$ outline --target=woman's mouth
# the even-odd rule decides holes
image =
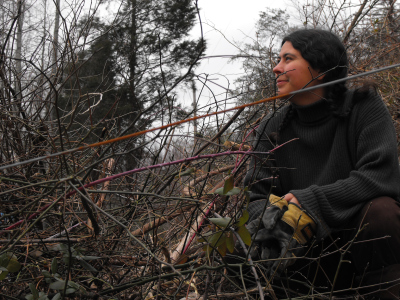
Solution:
[[[286,80],[277,80],[277,83],[276,83],[278,87],[283,85],[289,81]]]

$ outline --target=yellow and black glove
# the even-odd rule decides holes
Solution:
[[[279,274],[289,266],[295,262],[296,258],[303,255],[307,249],[306,244],[310,242],[315,235],[317,227],[315,221],[306,211],[295,204],[289,203],[287,211],[285,211],[281,219],[276,222],[275,226],[271,229],[262,228],[253,235],[253,240],[261,246],[261,259],[265,260],[264,265],[267,268],[269,275]]]
[[[260,221],[254,222],[262,216],[263,227],[267,229],[271,229],[275,226],[276,222],[280,219],[287,209],[288,203],[283,197],[279,197],[275,195],[271,194],[269,200],[263,199],[251,202],[248,207],[249,217],[249,223],[247,227],[249,230],[257,230],[259,222]],[[254,229],[253,229],[254,225],[258,225]],[[266,207],[266,209],[263,214],[263,212]]]

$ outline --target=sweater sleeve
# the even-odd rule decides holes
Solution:
[[[365,205],[367,201],[382,196],[398,198],[400,178],[396,136],[392,120],[385,105],[379,97],[374,97],[364,101],[367,102],[354,107],[349,124],[349,130],[354,132],[348,135],[350,151],[355,154],[354,170],[350,172],[349,177],[324,186],[313,185],[304,189],[291,191],[303,206],[317,221],[318,225],[317,238],[321,239],[327,236],[331,231],[340,229]]]

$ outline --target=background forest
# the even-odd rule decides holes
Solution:
[[[5,299],[144,299],[288,298],[288,293],[264,275],[262,264],[250,260],[249,265],[228,262],[225,256],[233,251],[234,246],[247,249],[252,242],[244,224],[247,220],[246,205],[246,189],[242,184],[252,132],[260,118],[284,104],[282,100],[226,111],[232,107],[250,103],[275,95],[273,68],[282,37],[293,29],[318,27],[333,31],[344,41],[350,57],[350,76],[400,62],[400,6],[395,0],[342,1],[338,0],[294,2],[291,11],[268,9],[260,13],[252,43],[236,45],[238,52],[229,59],[242,63],[242,75],[225,87],[218,86],[207,74],[198,74],[196,70],[203,59],[207,58],[207,42],[203,37],[202,22],[196,0],[133,0],[106,2],[84,1],[18,1],[0,0],[0,265],[0,298]],[[400,113],[399,68],[347,82],[351,88],[368,79],[377,85],[398,129]],[[310,293],[295,295],[307,297],[311,293],[318,299],[331,298],[335,293],[334,285],[320,289],[312,285],[312,277],[304,274],[304,284]],[[191,90],[191,100],[182,98],[182,89]],[[201,99],[206,92],[212,96],[204,103]],[[202,117],[189,123],[184,120],[197,116]],[[353,291],[362,299],[363,295],[355,286]]]

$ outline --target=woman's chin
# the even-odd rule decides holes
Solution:
[[[282,99],[286,99],[289,95],[288,96],[288,92],[286,92],[283,90],[278,90],[277,93],[278,97],[279,96],[287,95],[283,97],[282,98]]]

